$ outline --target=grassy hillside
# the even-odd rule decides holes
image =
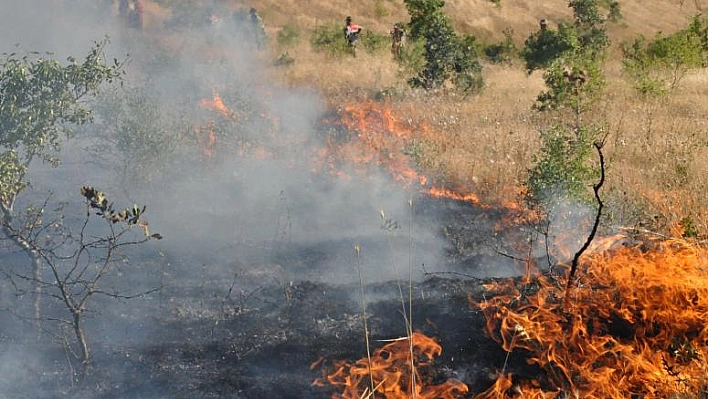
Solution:
[[[373,53],[361,52],[354,62],[350,57],[333,57],[312,48],[309,37],[317,26],[340,24],[348,14],[369,31],[386,34],[394,22],[408,21],[407,10],[401,0],[372,0],[357,2],[338,0],[254,0],[229,3],[227,7],[256,7],[264,20],[270,41],[265,58],[273,59],[287,51],[296,61],[290,66],[272,68],[272,76],[291,86],[316,87],[333,107],[340,107],[355,99],[376,98],[382,90],[398,93],[386,102],[397,119],[411,122],[411,126],[428,125],[428,133],[418,141],[417,167],[437,184],[462,192],[473,192],[488,202],[519,201],[522,187],[539,147],[539,129],[545,124],[544,117],[531,110],[535,98],[544,87],[541,73],[526,74],[518,58],[510,65],[483,64],[485,87],[480,94],[464,97],[450,93],[420,93],[407,88],[405,72],[386,50]],[[641,34],[650,38],[658,32],[670,33],[685,27],[690,18],[708,6],[700,1],[656,0],[651,1],[625,0],[620,3],[623,18],[607,27],[612,42],[609,59],[605,66],[608,85],[588,119],[605,126],[609,134],[605,150],[608,161],[607,180],[603,193],[607,203],[611,225],[647,228],[663,232],[681,230],[680,220],[689,216],[703,234],[708,233],[708,182],[705,178],[708,168],[708,70],[696,71],[687,75],[673,94],[659,100],[640,100],[622,74],[618,44]],[[525,38],[536,29],[539,18],[547,18],[552,25],[573,15],[565,0],[539,1],[523,0],[501,0],[499,6],[488,0],[448,0],[445,9],[458,32],[476,36],[481,44],[500,42],[504,37],[502,31],[510,27],[516,47],[522,47]],[[163,0],[148,6],[148,30],[167,14],[174,2]],[[278,44],[277,35],[287,25],[300,35],[296,44]]]

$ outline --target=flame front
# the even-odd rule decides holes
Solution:
[[[395,180],[407,186],[414,184],[425,185],[428,179],[415,170],[409,157],[405,152],[411,141],[415,139],[419,139],[427,135],[427,129],[423,126],[405,122],[395,116],[392,110],[384,104],[371,101],[365,101],[360,103],[350,104],[344,107],[339,111],[336,123],[345,127],[347,131],[347,137],[333,138],[328,136],[324,149],[318,152],[316,170],[322,169],[333,174],[347,176],[343,172],[337,169],[338,164],[346,164],[353,165],[357,168],[365,168],[372,165],[386,169]]]
[[[610,251],[594,252],[588,256],[580,273],[578,284],[570,293],[568,305],[563,303],[565,282],[542,278],[529,283],[520,289],[512,282],[486,286],[498,296],[490,301],[474,304],[482,309],[487,320],[487,330],[507,351],[524,350],[531,354],[527,361],[547,371],[544,381],[516,381],[512,385],[510,375],[500,376],[496,384],[478,398],[507,397],[560,397],[564,395],[586,398],[662,398],[696,394],[705,390],[708,385],[708,323],[708,250],[683,241],[671,240],[642,246],[621,246]]]
[[[336,370],[326,377],[326,381],[342,391],[331,396],[335,399],[359,399],[368,395],[371,391],[370,386],[374,385],[375,393],[372,397],[390,399],[405,399],[409,398],[432,399],[454,399],[469,391],[466,385],[456,380],[450,380],[438,385],[429,384],[421,378],[421,370],[430,366],[434,358],[442,353],[442,348],[435,340],[418,332],[412,334],[412,349],[414,356],[414,372],[411,374],[411,346],[408,339],[394,341],[374,351],[371,357],[371,364],[366,357],[353,363],[342,361],[335,366]]]

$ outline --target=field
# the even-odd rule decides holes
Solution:
[[[423,142],[424,158],[418,162],[421,172],[441,184],[462,193],[473,193],[492,203],[499,203],[501,198],[517,202],[540,144],[539,133],[548,121],[531,109],[536,97],[544,87],[541,72],[526,73],[520,60],[515,60],[509,65],[483,64],[485,87],[481,93],[462,98],[452,93],[419,93],[407,88],[405,72],[386,51],[360,54],[355,60],[315,51],[309,40],[315,27],[341,23],[345,15],[351,15],[369,31],[386,34],[394,22],[405,22],[408,18],[404,5],[396,1],[378,0],[373,2],[255,1],[248,4],[258,9],[270,38],[268,52],[261,56],[274,59],[286,52],[295,59],[294,64],[269,71],[270,76],[292,87],[315,87],[333,108],[372,98],[387,90],[399,94],[386,102],[398,120],[424,121],[431,131]],[[664,234],[680,231],[679,221],[689,217],[702,233],[708,228],[706,185],[705,179],[708,136],[706,96],[708,77],[706,70],[692,70],[668,97],[641,100],[622,73],[619,43],[643,35],[649,38],[659,32],[670,33],[682,28],[704,7],[700,2],[656,1],[626,1],[621,3],[622,19],[607,25],[611,42],[610,55],[604,66],[607,86],[587,120],[604,127],[607,133],[606,155],[608,160],[607,179],[603,194],[609,206],[607,226],[649,229]],[[572,18],[572,11],[564,1],[533,2],[529,1],[502,2],[474,1],[446,1],[445,9],[460,34],[473,34],[480,43],[496,43],[504,39],[503,29],[511,29],[514,43],[521,48],[526,37],[536,30],[540,17],[553,22]],[[298,41],[280,45],[276,37],[286,26],[298,33]],[[154,5],[155,23],[165,17],[164,10]],[[238,2],[230,7],[248,6]]]
[[[29,230],[35,247],[19,245],[13,230],[3,230],[0,251],[0,398],[363,398],[371,388],[387,399],[575,397],[602,398],[706,398],[708,290],[706,270],[708,219],[708,69],[691,69],[666,96],[639,96],[623,70],[620,42],[679,31],[708,6],[704,0],[621,0],[621,18],[606,25],[611,44],[602,70],[607,84],[581,120],[603,129],[606,180],[598,193],[605,206],[599,232],[578,264],[573,257],[591,230],[595,207],[562,201],[544,219],[526,203],[529,176],[542,148],[542,132],[554,125],[570,126],[568,113],[539,112],[533,107],[545,84],[542,70],[527,73],[519,56],[498,64],[480,55],[484,47],[510,38],[518,50],[544,17],[553,28],[573,17],[566,1],[448,0],[444,8],[458,34],[475,35],[485,84],[479,92],[464,94],[447,85],[429,90],[409,87],[413,60],[395,61],[389,50],[389,28],[410,18],[402,0],[343,1],[305,0],[144,0],[143,27],[136,29],[119,16],[118,2],[56,1],[43,7],[28,3],[0,21],[0,43],[8,53],[16,41],[25,49],[81,56],[93,40],[106,35],[105,59],[125,60],[122,80],[86,102],[96,118],[58,146],[58,167],[33,160],[16,205],[15,231]],[[128,224],[129,244],[101,253],[103,235],[121,231],[124,219],[94,226],[97,204],[82,204],[78,189],[89,184],[106,191],[114,204],[145,204],[140,223]],[[319,31],[338,33],[347,14],[383,45],[359,48],[355,57],[333,44],[330,52],[312,44]],[[236,17],[255,6],[267,32],[266,46],[254,45]],[[88,348],[82,353],[76,339],[75,319],[81,319]],[[87,257],[73,247],[95,238],[100,245]],[[26,221],[21,209],[35,210],[43,202],[41,217]],[[89,292],[97,294],[75,309],[71,301]]]

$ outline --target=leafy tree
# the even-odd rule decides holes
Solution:
[[[12,227],[15,214],[14,206],[18,197],[30,184],[26,174],[33,161],[42,160],[58,166],[59,161],[55,154],[61,149],[62,140],[72,136],[72,126],[84,124],[91,120],[91,113],[82,101],[97,93],[102,84],[119,79],[123,65],[115,59],[112,65],[106,63],[103,54],[107,39],[94,44],[82,62],[72,57],[67,58],[67,64],[63,65],[49,54],[42,56],[38,53],[20,54],[6,54],[4,60],[0,61],[0,213],[2,217],[1,230],[28,254],[33,261],[35,274],[39,274],[40,256],[31,245],[15,233],[16,229]],[[38,284],[37,291],[42,289]]]
[[[410,17],[409,30],[410,38],[421,38],[426,37],[436,16],[441,13],[445,4],[445,0],[404,0]]]
[[[578,39],[575,31],[572,27],[565,23],[559,23],[557,31],[551,28],[541,29],[529,36],[525,41],[524,47],[521,51],[521,55],[525,62],[527,72],[530,73],[538,69],[545,69],[563,54],[579,46]]]
[[[153,106],[158,100],[142,87],[125,87],[100,94],[93,109],[97,117],[95,122],[87,126],[85,133],[93,143],[90,148],[91,152],[98,161],[117,166],[116,174],[121,185],[149,182],[156,174],[163,172],[168,167],[170,157],[176,150],[181,138],[189,130],[187,124],[180,120],[180,115],[167,115],[162,108]]]
[[[502,63],[511,64],[518,52],[518,50],[513,40],[513,34],[514,32],[512,28],[506,28],[503,30],[504,40],[499,43],[489,45],[484,48],[484,53],[488,60],[494,63]]]
[[[609,45],[609,39],[605,32],[604,24],[605,20],[600,14],[596,0],[571,0],[569,6],[574,10],[574,19],[572,24],[565,22],[559,22],[557,31],[550,28],[541,29],[528,37],[525,42],[525,46],[522,52],[522,56],[526,62],[526,67],[529,73],[537,69],[544,69],[550,67],[557,60],[563,58],[567,60],[572,59],[576,67],[582,63],[602,62],[606,50]]]
[[[700,17],[694,17],[687,27],[671,35],[664,35],[659,33],[649,42],[643,35],[631,42],[624,42],[621,47],[623,52],[623,68],[633,82],[636,89],[643,94],[663,95],[675,88],[690,69],[705,67],[708,63],[708,28],[702,21]]]
[[[609,45],[609,39],[605,31],[604,26],[605,20],[600,13],[597,0],[571,0],[568,5],[574,10],[574,26],[577,32],[580,48],[590,55],[595,56],[600,55]]]
[[[534,166],[530,169],[527,184],[527,199],[532,206],[539,206],[546,209],[556,201],[566,199],[583,202],[591,200],[588,181],[597,178],[598,174],[588,163],[589,158],[594,154],[592,144],[596,136],[595,132],[589,129],[582,129],[575,135],[569,135],[562,129],[556,127],[542,132],[541,135],[542,145],[540,154],[534,157]]]
[[[590,158],[593,153],[593,146],[602,130],[592,125],[586,125],[582,118],[604,86],[602,67],[609,41],[604,31],[604,18],[600,15],[596,0],[571,0],[569,5],[574,11],[574,24],[560,23],[558,31],[542,30],[528,39],[525,53],[529,71],[542,66],[545,70],[543,77],[546,84],[545,90],[538,95],[535,108],[541,111],[557,111],[566,122],[541,133],[542,145],[540,154],[536,157],[527,182],[529,203],[546,209],[556,199],[571,199],[579,201],[589,198],[589,181],[598,175],[590,165]]]
[[[482,87],[481,68],[478,59],[474,36],[457,37],[449,18],[442,10],[445,1],[439,0],[406,0],[405,3],[411,18],[409,26],[410,35],[413,40],[423,40],[425,64],[418,74],[409,80],[410,85],[428,89],[442,86],[445,82],[450,81],[458,88],[466,92],[472,92]]]

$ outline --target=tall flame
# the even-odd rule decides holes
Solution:
[[[585,398],[629,398],[640,397],[663,398],[680,394],[695,395],[708,387],[708,271],[708,250],[683,241],[670,240],[641,246],[620,246],[608,251],[597,251],[586,257],[577,287],[572,289],[570,307],[564,307],[564,282],[541,278],[519,290],[512,282],[487,286],[496,296],[492,300],[474,304],[482,309],[487,320],[487,331],[508,351],[528,350],[529,361],[547,372],[544,381],[510,383],[511,375],[500,376],[496,384],[479,397],[557,397],[560,393]]]

